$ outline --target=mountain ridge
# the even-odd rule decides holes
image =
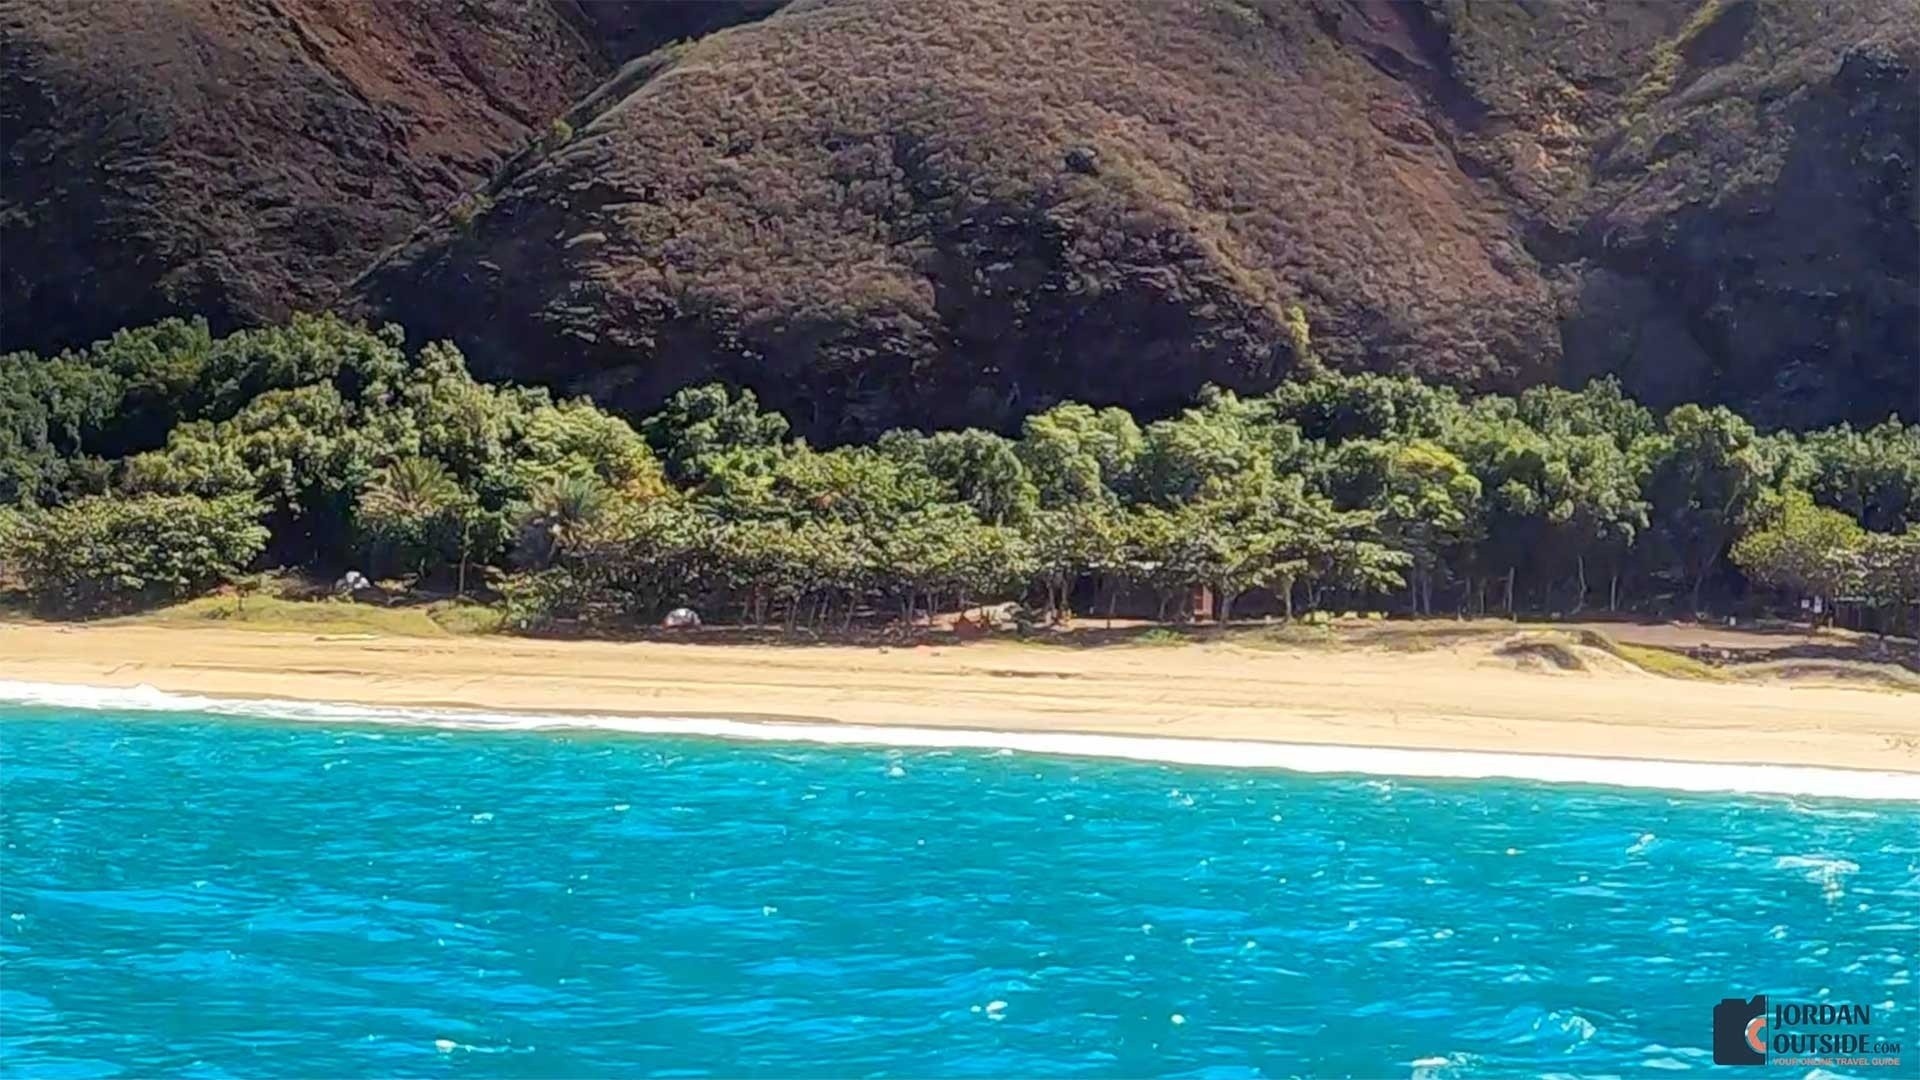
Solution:
[[[426,82],[465,85],[463,106],[492,124],[456,152],[432,146],[434,110],[388,109],[409,149],[390,172],[415,191],[369,190],[351,166],[290,190],[298,227],[202,232],[171,248],[89,206],[114,204],[89,187],[33,206],[7,195],[5,248],[50,258],[10,258],[0,322],[8,347],[52,348],[175,310],[208,310],[223,328],[332,304],[460,343],[483,376],[547,383],[640,414],[678,387],[716,377],[754,387],[817,440],[857,439],[887,426],[993,425],[1065,397],[1164,410],[1207,381],[1250,391],[1311,367],[1391,371],[1497,391],[1613,373],[1650,404],[1725,400],[1772,426],[1920,415],[1920,245],[1912,170],[1920,155],[1919,5],[1889,0],[1820,9],[1773,0],[1488,6],[1463,0],[1125,3],[950,0],[905,6],[837,0],[722,5],[554,3],[477,6],[499,22],[419,43]],[[448,9],[397,1],[358,9],[315,0],[175,0],[175,22],[263,5],[311,38],[357,13],[370,26],[345,54],[361,61],[402,22]],[[22,29],[45,2],[14,0],[0,10],[10,99],[50,37]],[[10,104],[6,187],[48,172],[27,159],[55,142]],[[507,40],[522,50],[524,78],[471,79],[459,62]],[[18,226],[47,206],[91,264],[73,270],[52,226]],[[72,288],[97,266],[157,265],[161,273]],[[376,222],[352,218],[361,202],[393,204]],[[359,227],[326,231],[327,214],[347,214]],[[56,316],[90,304],[92,321]]]

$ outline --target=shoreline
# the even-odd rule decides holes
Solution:
[[[820,722],[781,717],[688,716],[576,712],[502,713],[455,706],[385,707],[285,698],[234,698],[173,694],[143,686],[123,690],[64,683],[28,683],[0,678],[0,705],[196,714],[309,723],[339,723],[482,731],[561,731],[883,749],[983,750],[1178,765],[1288,772],[1303,775],[1357,775],[1375,778],[1530,781],[1674,792],[1796,796],[1920,803],[1920,776],[1891,771],[1725,762],[1711,763],[1620,757],[1398,748],[1161,736],[1116,736],[1073,731],[1045,732]]]
[[[1597,653],[1588,671],[1532,670],[1478,637],[1412,652],[1373,647],[1254,648],[1228,643],[1156,647],[1065,648],[997,642],[886,648],[543,641],[508,637],[405,638],[122,623],[75,626],[0,623],[0,681],[92,688],[75,693],[125,696],[136,687],[215,700],[221,712],[241,700],[261,715],[340,711],[462,712],[430,721],[470,727],[475,712],[534,726],[862,744],[974,746],[1166,761],[1398,775],[1487,775],[1684,790],[1743,790],[1920,800],[1920,699],[1911,694],[1780,682],[1714,683],[1656,677]]]

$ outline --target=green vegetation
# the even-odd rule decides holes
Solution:
[[[712,620],[820,631],[893,620],[906,626],[983,601],[1020,601],[1045,620],[1083,611],[1184,618],[1203,587],[1221,623],[1246,610],[1317,619],[1329,611],[1572,613],[1591,607],[1700,611],[1703,605],[1794,606],[1807,595],[1848,601],[1882,630],[1907,626],[1920,586],[1920,429],[1891,420],[1871,430],[1765,435],[1728,410],[1682,406],[1659,418],[1607,383],[1470,399],[1405,378],[1321,372],[1255,399],[1209,388],[1184,412],[1143,425],[1125,411],[1065,403],[1026,418],[1016,438],[981,430],[887,433],[870,445],[810,447],[750,394],[712,385],[684,389],[637,428],[582,401],[555,401],[543,390],[475,383],[453,347],[435,343],[408,357],[397,327],[374,332],[331,318],[297,318],[287,325],[214,338],[204,324],[169,321],[52,358],[14,353],[0,364],[0,571],[41,610],[78,614],[124,610],[196,594],[270,565],[329,575],[360,567],[419,591],[501,602],[448,608],[449,627],[633,626],[684,603]],[[287,618],[284,603],[240,588],[205,614],[247,622]]]
[[[1652,60],[1642,81],[1628,94],[1624,103],[1628,116],[1642,111],[1671,91],[1685,63],[1684,52],[1693,41],[1722,14],[1727,6],[1724,0],[1704,0],[1689,18],[1687,22],[1673,38],[1658,42],[1651,51]]]
[[[43,605],[78,611],[121,609],[185,597],[238,575],[263,549],[269,533],[258,521],[259,507],[246,495],[215,497],[142,495],[126,498],[91,496],[0,525],[0,551]]]
[[[1816,505],[1804,491],[1789,491],[1769,517],[1735,544],[1730,555],[1753,581],[1805,595],[1833,596],[1847,590],[1852,569],[1848,555],[1861,549],[1867,534],[1854,519],[1843,513]]]
[[[1666,648],[1621,642],[1607,635],[1585,630],[1576,636],[1578,643],[1593,648],[1600,649],[1649,673],[1672,678],[1681,678],[1707,681],[1722,681],[1727,677],[1724,672],[1685,653]]]
[[[455,600],[437,601],[430,604],[389,607],[338,600],[312,601],[265,595],[244,598],[231,594],[205,596],[157,610],[144,617],[159,624],[187,626],[211,625],[268,631],[284,631],[338,635],[365,635],[421,637],[493,633],[501,628],[502,616],[499,608]]]

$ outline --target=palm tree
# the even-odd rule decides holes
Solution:
[[[363,495],[362,504],[364,509],[382,517],[396,519],[418,519],[432,516],[458,496],[459,487],[442,463],[432,458],[410,457],[394,461],[384,468]]]
[[[397,460],[386,466],[362,494],[358,510],[359,523],[379,545],[415,556],[417,573],[424,578],[435,554],[434,530],[460,496],[461,489],[441,462],[430,458],[411,457]]]
[[[519,545],[522,557],[536,569],[546,567],[557,554],[575,545],[585,531],[603,515],[611,500],[611,493],[603,482],[591,475],[563,475],[550,480],[533,491],[521,516]]]

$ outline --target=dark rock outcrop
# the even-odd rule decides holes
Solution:
[[[788,0],[552,0],[582,27],[583,33],[614,65],[634,59],[677,42],[691,41],[726,28],[765,17],[780,8]]]

